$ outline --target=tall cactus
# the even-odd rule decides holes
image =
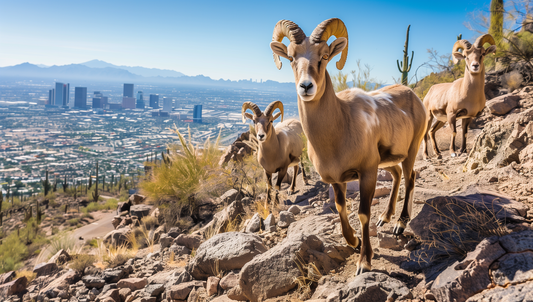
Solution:
[[[99,177],[98,170],[98,161],[96,164],[96,185],[95,190],[92,194],[94,203],[95,202],[98,202],[99,197],[98,190],[98,175]]]
[[[65,194],[68,188],[67,177],[67,175],[66,174],[65,174],[62,186],[63,187],[63,191]]]
[[[49,173],[47,169],[46,171],[46,177],[44,181],[41,181],[44,191],[44,195],[47,196],[51,188],[51,183],[49,181]]]
[[[40,208],[39,200],[37,198],[36,203],[36,210],[37,224],[40,224],[42,216],[42,212]]]
[[[503,32],[504,10],[504,5],[503,0],[492,0],[490,7],[490,21],[489,34],[491,34],[495,41],[496,45],[500,45],[503,37]]]
[[[89,178],[88,188],[89,190],[92,186],[92,176],[90,173]]]
[[[406,86],[408,85],[408,73],[411,69],[412,63],[414,56],[414,51],[412,51],[411,59],[409,63],[408,48],[409,38],[410,24],[407,29],[406,39],[404,49],[403,61],[401,64],[397,59],[397,63],[398,69],[402,74],[401,79],[401,83]]]
[[[52,191],[55,192],[57,191],[57,187],[58,183],[57,177],[55,177],[53,186],[52,187]]]
[[[102,187],[102,191],[106,191],[105,190],[106,183],[105,180],[106,176],[105,178],[105,172],[103,175]]]

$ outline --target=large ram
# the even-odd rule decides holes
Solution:
[[[402,171],[405,176],[405,202],[399,219],[394,228],[395,234],[401,234],[410,218],[415,178],[413,167],[419,146],[425,132],[426,124],[425,110],[422,101],[407,87],[400,85],[389,86],[377,91],[367,93],[359,89],[347,89],[336,94],[326,67],[334,56],[342,52],[341,59],[336,63],[337,69],[343,69],[347,56],[348,34],[344,23],[339,19],[334,18],[325,21],[318,25],[309,38],[295,23],[285,20],[279,21],[275,27],[271,47],[277,67],[281,68],[280,56],[289,60],[293,70],[298,98],[299,117],[308,140],[308,154],[315,168],[325,182],[332,184],[335,195],[335,201],[340,217],[343,236],[352,247],[362,246],[356,274],[371,270],[372,247],[370,243],[369,226],[371,211],[371,204],[375,191],[378,168],[383,168],[393,174],[393,188],[387,209],[381,214],[379,225],[389,222],[394,212]],[[362,243],[349,223],[346,206],[346,183],[358,179],[360,183],[360,192],[359,217],[361,225]],[[281,43],[284,37],[288,37],[290,41],[288,47]],[[338,38],[329,45],[326,43],[331,36]]]

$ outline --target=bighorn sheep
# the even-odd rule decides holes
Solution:
[[[289,192],[293,193],[295,188],[300,159],[304,145],[302,140],[303,132],[301,123],[295,119],[283,120],[284,107],[281,101],[275,101],[268,105],[263,113],[256,104],[248,101],[242,104],[242,119],[244,124],[247,118],[253,121],[256,132],[259,145],[257,152],[257,160],[264,169],[267,181],[267,197],[265,205],[266,206],[270,197],[272,185],[272,174],[278,172],[278,175],[275,189],[279,190],[282,181],[286,174],[289,167],[293,167],[294,173]],[[302,165],[302,176],[305,184],[307,182],[304,167]],[[273,123],[281,114],[281,122],[274,127]],[[273,116],[273,112],[277,109],[281,110]],[[246,112],[248,109],[252,110],[253,114]]]
[[[361,245],[361,255],[357,267],[357,274],[371,270],[372,247],[370,243],[369,226],[371,211],[371,204],[375,191],[378,167],[391,172],[393,179],[393,188],[387,208],[380,216],[379,225],[389,222],[394,213],[402,171],[405,176],[406,195],[401,215],[394,229],[394,234],[402,234],[410,218],[415,178],[413,167],[419,146],[425,132],[426,122],[423,103],[410,88],[400,85],[392,85],[379,90],[367,93],[359,89],[354,88],[335,93],[326,66],[333,57],[342,52],[341,58],[336,64],[338,69],[343,69],[347,56],[348,33],[344,23],[339,19],[334,18],[325,21],[318,25],[308,38],[296,23],[285,20],[279,21],[275,27],[271,47],[277,67],[281,68],[280,56],[290,60],[294,74],[298,99],[299,116],[305,133],[308,139],[308,154],[314,166],[324,181],[331,184],[334,190],[336,206],[340,216],[343,236],[350,246],[357,247]],[[359,219],[361,224],[362,244],[349,222],[346,207],[346,182],[358,179],[360,183]],[[288,47],[281,42],[284,37],[288,37],[290,41]],[[327,40],[334,35],[337,39],[328,45]]]
[[[450,153],[451,157],[455,157],[456,119],[462,119],[462,138],[461,147],[458,153],[462,153],[466,151],[466,136],[470,122],[475,117],[484,109],[486,100],[484,91],[485,73],[483,61],[485,55],[496,51],[495,40],[490,34],[486,34],[479,37],[472,46],[467,40],[459,40],[454,44],[452,53],[454,64],[458,64],[461,59],[464,59],[466,64],[464,78],[457,79],[452,83],[445,83],[433,85],[430,89],[425,97],[423,102],[425,106],[428,123],[423,145],[424,155],[424,160],[428,158],[427,132],[429,134],[434,151],[438,159],[442,158],[440,151],[437,146],[435,139],[435,134],[447,121],[452,130],[452,134],[450,146]],[[487,49],[483,48],[484,43],[492,44]],[[458,52],[461,48],[463,52]]]

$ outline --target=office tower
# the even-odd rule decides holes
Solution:
[[[48,100],[47,105],[52,105],[54,104],[55,96],[55,89],[51,89],[50,91],[49,89],[49,96]]]
[[[61,82],[56,82],[55,87],[55,96],[53,105],[58,106],[68,106],[69,100],[69,84],[59,83]]]
[[[150,94],[150,107],[152,107],[154,109],[159,109],[159,95],[157,94]]]
[[[145,107],[144,101],[143,98],[143,93],[142,91],[138,91],[137,96],[136,108],[144,109]]]
[[[172,111],[172,107],[173,99],[168,97],[164,97],[163,100],[163,107],[162,111],[171,113],[170,112]]]
[[[123,96],[126,97],[134,97],[134,84],[124,84],[123,92]]]
[[[122,104],[122,108],[127,109],[133,109],[135,108],[136,100],[135,98],[131,97],[123,97]]]
[[[75,94],[74,107],[76,108],[80,108],[85,109],[87,106],[87,88],[85,87],[75,87]]]
[[[108,98],[107,96],[102,96],[101,99],[101,108],[107,109],[109,107]]]
[[[203,122],[202,121],[202,105],[196,105],[194,106],[193,115],[193,121],[199,123]]]
[[[102,101],[101,103],[102,94],[98,91],[94,91],[94,93],[92,101],[92,108],[102,108]]]

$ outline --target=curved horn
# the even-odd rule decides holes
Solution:
[[[275,109],[279,109],[281,113],[281,121],[283,121],[284,111],[283,103],[282,102],[278,100],[271,103],[266,107],[264,114],[267,116],[271,116]]]
[[[452,54],[459,51],[461,49],[463,49],[463,54],[464,56],[464,51],[470,49],[472,45],[471,44],[468,40],[463,39],[461,40],[456,41],[453,47]],[[459,62],[459,60],[454,57],[453,58],[453,62],[454,64],[458,64]]]
[[[310,43],[318,43],[322,41],[327,41],[332,35],[338,38],[341,37],[348,39],[348,35],[346,26],[340,19],[336,18],[332,18],[324,21],[317,26],[312,33],[310,37]],[[336,64],[337,69],[341,70],[344,66],[347,58],[348,44],[342,52],[341,57]]]
[[[282,42],[283,38],[285,37],[289,38],[290,42],[294,43],[299,44],[304,40],[306,36],[302,29],[298,25],[291,21],[287,20],[279,20],[274,29],[273,34],[272,41]],[[281,69],[282,64],[278,55],[274,54],[274,60],[276,65],[278,69]]]
[[[248,101],[246,102],[244,102],[242,106],[242,112],[241,112],[243,124],[244,123],[246,122],[245,114],[244,116],[245,111],[249,109],[252,110],[255,116],[261,116],[262,114],[261,110],[259,108],[255,103]]]
[[[477,48],[481,48],[486,43],[490,43],[491,45],[495,45],[495,41],[493,37],[489,34],[485,34],[479,37],[478,37],[474,43],[474,46]]]

